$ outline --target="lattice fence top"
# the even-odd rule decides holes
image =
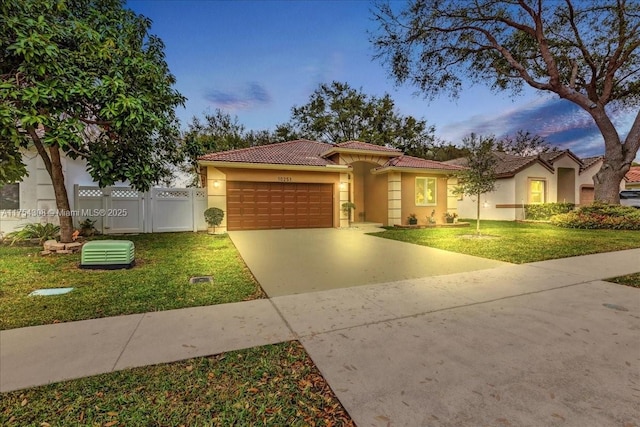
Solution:
[[[113,188],[111,193],[111,197],[114,198],[137,198],[140,196],[139,195],[138,191],[130,189],[117,189]]]
[[[78,191],[78,196],[81,197],[102,197],[103,193],[102,189],[98,188],[80,188]]]
[[[205,198],[207,195],[206,190],[202,189],[195,191],[195,197],[198,198]]]
[[[180,198],[188,198],[190,195],[190,191],[186,190],[162,190],[164,191],[159,191],[156,195],[157,198],[167,199]]]

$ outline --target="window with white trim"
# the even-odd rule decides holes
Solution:
[[[529,204],[541,204],[546,202],[546,180],[538,179],[529,179]]]
[[[19,188],[19,183],[11,183],[11,184],[0,185],[0,210],[15,210],[20,209]]]
[[[435,206],[437,202],[437,178],[420,177],[416,177],[415,182],[415,206]]]

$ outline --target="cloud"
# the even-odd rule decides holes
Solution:
[[[213,104],[217,107],[229,110],[244,110],[253,108],[259,106],[268,105],[272,102],[272,98],[268,91],[261,84],[254,82],[248,82],[242,87],[234,91],[212,90],[208,91],[204,96],[205,99]]]
[[[495,117],[480,115],[473,116],[468,120],[447,125],[442,130],[444,137],[454,142],[458,142],[472,132],[479,134],[488,135],[492,134],[499,138],[514,134],[521,129],[544,137],[552,146],[556,146],[562,149],[569,149],[580,156],[602,155],[604,151],[604,144],[602,136],[589,114],[571,102],[559,99],[543,97],[518,107],[510,109]],[[631,126],[630,113],[620,111],[610,112],[613,120],[623,139]]]

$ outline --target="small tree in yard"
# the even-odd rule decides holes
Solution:
[[[224,217],[224,212],[220,208],[212,207],[207,209],[206,209],[204,213],[205,219],[210,228],[213,228],[213,233],[215,233],[215,227],[220,225]]]
[[[495,140],[493,136],[485,137],[472,134],[463,140],[464,148],[468,150],[467,163],[468,169],[458,175],[460,184],[456,190],[457,193],[476,197],[477,209],[477,216],[476,233],[480,234],[480,199],[482,194],[496,190],[496,178],[494,173],[494,169],[496,161],[493,151]]]
[[[152,21],[127,9],[124,0],[22,0],[0,2],[0,185],[21,180],[27,173],[22,157],[22,150],[34,146],[51,178],[58,211],[70,211],[62,162],[63,155],[83,159],[92,178],[102,187],[126,180],[135,188],[144,191],[170,173],[169,166],[178,161],[177,138],[179,134],[175,108],[184,103],[184,97],[171,87],[176,82],[165,63],[162,40],[148,33]],[[72,216],[60,215],[60,238],[62,242],[72,242]]]

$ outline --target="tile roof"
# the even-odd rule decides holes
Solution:
[[[325,157],[336,148],[341,148],[374,151],[393,155],[385,165],[381,166],[377,170],[389,167],[440,170],[456,171],[464,169],[464,167],[410,156],[403,155],[401,150],[376,145],[357,141],[350,141],[334,145],[326,143],[302,139],[287,142],[271,144],[247,148],[207,154],[197,158],[201,161],[262,164],[310,166],[325,166],[338,164]]]
[[[581,158],[582,165],[580,169],[581,172],[589,168],[605,157],[601,156],[593,156],[595,157],[591,157]]]
[[[381,169],[389,167],[404,168],[430,169],[439,170],[453,170],[458,171],[466,168],[463,166],[441,162],[405,155],[400,156],[391,159],[382,166],[375,169]]]
[[[521,156],[509,154],[502,152],[495,152],[493,153],[497,160],[495,171],[496,177],[501,178],[510,177],[534,163],[538,162],[550,170],[553,170],[553,163],[565,154],[576,160],[579,164],[581,173],[603,159],[603,156],[596,156],[583,158],[579,158],[573,154],[570,150],[561,150],[559,151],[551,151],[537,155]],[[452,165],[466,166],[468,162],[466,158],[462,157],[443,162]]]
[[[197,160],[206,161],[275,164],[313,166],[319,166],[334,165],[334,162],[320,156],[333,146],[333,145],[321,142],[306,140],[296,140],[286,142],[220,152],[216,152],[204,155]]]
[[[514,175],[521,170],[535,163],[540,162],[547,168],[551,169],[550,165],[537,155],[527,156],[520,156],[497,152],[494,154],[498,161],[495,168],[494,173],[499,177],[513,176]]]
[[[625,178],[626,181],[630,183],[636,183],[640,182],[640,166],[632,166],[630,170],[626,173]]]
[[[353,149],[359,150],[376,151],[390,153],[401,153],[401,150],[384,146],[368,143],[360,141],[349,141],[336,144],[332,147],[338,148]]]

